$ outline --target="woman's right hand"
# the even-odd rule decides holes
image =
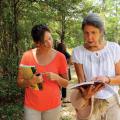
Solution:
[[[30,81],[30,85],[41,83],[43,82],[43,78],[42,75],[36,76],[35,74],[32,79],[33,80],[28,80]]]
[[[32,79],[24,79],[24,87],[30,87],[38,84],[43,82],[43,80],[42,75],[39,76],[33,75]]]
[[[42,83],[43,81],[42,75],[41,74],[38,76],[35,75],[37,74],[33,74],[33,75],[29,77],[26,75],[24,75],[20,67],[18,73],[17,82],[18,86],[22,88],[29,87],[36,84],[37,86],[38,83]]]

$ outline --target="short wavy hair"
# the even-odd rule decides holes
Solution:
[[[104,32],[105,31],[104,28],[104,24],[101,18],[99,17],[101,16],[97,16],[99,15],[95,13],[91,13],[89,14],[83,19],[82,26],[82,30],[84,30],[85,25],[91,25],[99,29]]]

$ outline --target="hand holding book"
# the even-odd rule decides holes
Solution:
[[[84,98],[87,99],[91,98],[93,95],[94,95],[106,85],[101,81],[100,80],[98,81],[92,81],[80,83],[72,87],[74,89],[75,88],[79,89],[79,90]]]
[[[20,68],[22,75],[26,83],[28,82],[33,89],[37,90],[41,90],[42,89],[42,85],[43,79],[42,78],[42,74],[38,73],[36,73],[36,70],[35,66],[33,66],[21,65]]]

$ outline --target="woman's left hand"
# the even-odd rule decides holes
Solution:
[[[49,79],[53,81],[56,81],[60,79],[60,76],[58,74],[51,72],[45,72],[44,75]]]
[[[99,80],[103,82],[104,83],[109,83],[110,80],[109,77],[105,76],[98,76],[94,78],[95,81],[99,81]]]

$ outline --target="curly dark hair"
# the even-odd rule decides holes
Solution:
[[[47,25],[40,24],[38,25],[33,26],[33,27],[31,31],[31,35],[33,39],[34,42],[39,43],[37,42],[44,43],[44,35],[46,31],[49,32],[50,32],[50,30]]]

